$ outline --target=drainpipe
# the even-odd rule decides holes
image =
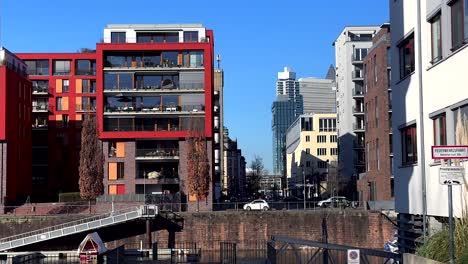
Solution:
[[[417,32],[418,54],[418,67],[419,99],[419,138],[421,146],[421,158],[420,162],[421,168],[422,188],[423,216],[423,234],[424,242],[426,242],[427,236],[427,218],[427,203],[426,196],[427,198],[426,187],[426,168],[425,153],[424,128],[424,123],[423,100],[423,94],[422,63],[422,57],[421,16],[421,0],[417,0]]]

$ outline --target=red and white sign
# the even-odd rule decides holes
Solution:
[[[463,159],[468,158],[468,146],[432,146],[432,158],[435,159]]]

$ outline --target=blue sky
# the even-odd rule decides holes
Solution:
[[[271,171],[272,165],[271,112],[271,104],[275,97],[275,83],[278,71],[282,71],[284,66],[292,67],[298,77],[324,77],[330,64],[334,64],[334,51],[332,43],[345,25],[379,25],[389,20],[388,1],[378,0],[337,0],[319,1],[315,0],[289,1],[270,0],[266,1],[245,0],[227,1],[200,1],[190,0],[168,1],[142,0],[114,0],[110,1],[98,0],[65,1],[51,0],[45,1],[31,0],[1,0],[1,44],[14,52],[74,52],[83,47],[93,48],[102,37],[103,28],[108,24],[129,23],[201,23],[214,31],[216,53],[222,56],[221,65],[225,72],[225,125],[229,128],[230,136],[238,141],[248,164],[256,154],[264,159],[265,167]]]

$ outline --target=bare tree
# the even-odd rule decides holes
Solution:
[[[80,154],[79,177],[79,186],[81,198],[89,201],[89,203],[103,193],[103,162],[104,160],[101,146],[98,138],[98,134],[95,116],[87,114],[84,119],[81,134],[81,149]]]
[[[255,156],[250,165],[250,170],[247,176],[248,182],[248,190],[251,195],[255,195],[258,194],[258,190],[260,189],[260,182],[261,178],[264,174],[264,167],[263,160],[260,156],[256,155]]]
[[[210,168],[207,149],[207,143],[203,127],[203,119],[191,118],[189,126],[189,132],[186,140],[188,144],[187,159],[187,179],[189,195],[195,195],[197,202],[197,211],[199,211],[199,201],[202,199],[207,197],[209,193],[210,181],[211,180],[210,173]]]

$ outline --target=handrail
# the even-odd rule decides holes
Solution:
[[[28,232],[12,236],[7,237],[0,239],[0,243],[3,243],[22,238],[29,237],[35,235],[41,234],[76,225],[97,220],[103,219],[110,216],[123,214],[131,212],[131,211],[127,210],[130,208],[128,208],[113,212],[107,213],[95,216],[69,222],[57,225]],[[138,208],[139,207],[130,207],[135,209],[136,212]]]

